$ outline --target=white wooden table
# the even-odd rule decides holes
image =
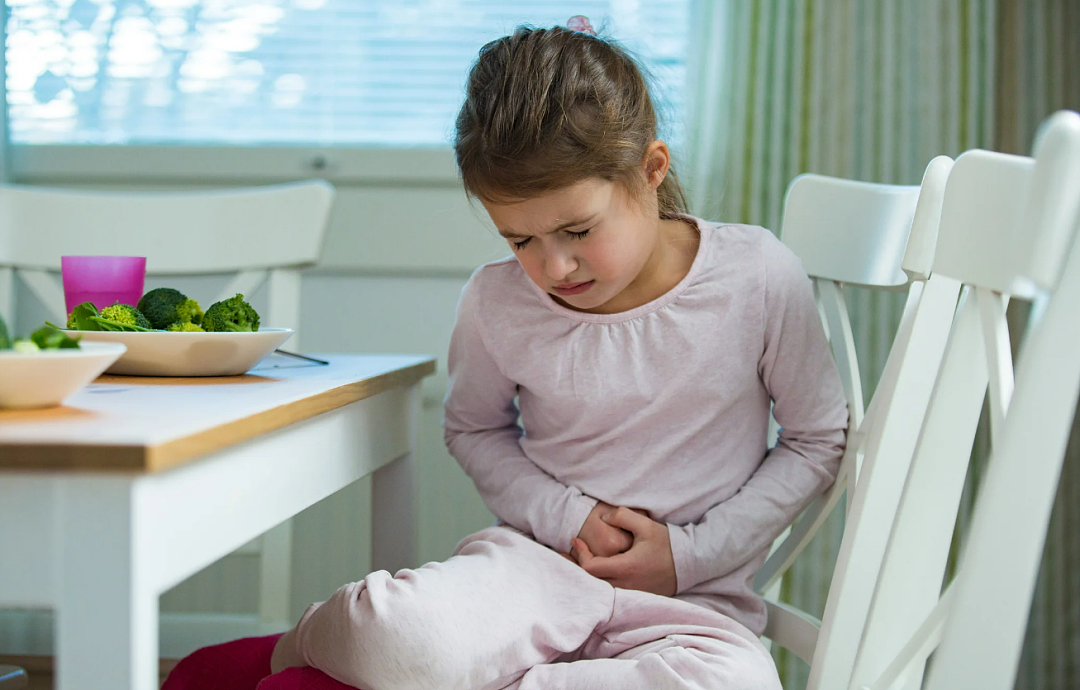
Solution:
[[[415,490],[412,460],[422,378],[434,372],[434,359],[416,356],[327,355],[331,365],[255,370],[241,377],[197,379],[102,377],[58,408],[34,411],[0,411],[0,606],[52,607],[56,612],[56,687],[60,690],[150,690],[158,687],[158,598],[161,593],[270,528],[361,477],[373,473],[373,565],[388,570],[415,566]]]

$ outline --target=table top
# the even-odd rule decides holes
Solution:
[[[68,399],[65,406],[39,410],[0,410],[0,470],[63,470],[150,473],[170,468],[289,425],[400,386],[408,386],[435,372],[435,360],[427,356],[332,354],[314,355],[330,362],[328,366],[295,360],[272,362],[270,357],[245,375],[232,377],[166,378],[103,376]]]

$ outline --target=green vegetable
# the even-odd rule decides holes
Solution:
[[[120,331],[139,332],[152,330],[145,316],[133,306],[117,303],[104,309],[99,313],[94,304],[89,301],[76,306],[68,318],[69,329],[73,324],[76,330],[95,331]]]
[[[7,350],[12,348],[12,342],[6,325],[1,315],[0,318],[0,350]]]
[[[152,328],[159,329],[166,329],[174,323],[201,324],[203,317],[203,312],[198,303],[173,288],[157,288],[144,294],[138,303],[137,309],[145,315]]]
[[[242,294],[235,295],[237,296],[215,303],[206,310],[202,323],[203,329],[209,332],[249,332],[258,331],[259,325],[259,315],[244,299]]]
[[[71,338],[65,332],[49,323],[38,329],[27,339],[12,339],[2,318],[0,318],[0,350],[12,350],[22,353],[28,353],[43,350],[78,348],[78,338]]]
[[[68,318],[68,327],[78,330],[96,331],[101,329],[95,320],[99,317],[99,313],[95,305],[91,302],[85,302],[76,306]]]
[[[169,325],[165,330],[172,332],[204,332],[204,329],[200,326],[193,323],[182,322],[178,322]]]
[[[132,329],[151,330],[151,325],[144,315],[134,306],[117,302],[101,311],[98,322],[105,326],[108,321],[108,325],[119,324],[124,327],[122,330]]]
[[[63,331],[49,324],[46,324],[35,331],[31,334],[30,339],[37,347],[43,350],[60,349],[70,349],[79,347],[79,338],[71,338]]]

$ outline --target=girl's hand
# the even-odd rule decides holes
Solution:
[[[615,513],[617,509],[613,506],[602,501],[598,501],[588,516],[577,537],[586,544],[590,552],[595,555],[605,557],[614,556],[630,549],[634,541],[633,536],[630,532],[608,523],[605,518]]]
[[[652,520],[646,516],[628,508],[620,507],[602,518],[608,525],[630,532],[633,536],[633,543],[630,549],[623,553],[608,557],[595,554],[583,539],[573,539],[571,555],[586,572],[619,588],[637,590],[673,597],[677,591],[677,579],[667,526]]]

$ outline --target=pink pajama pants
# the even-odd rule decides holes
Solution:
[[[369,690],[781,690],[771,656],[753,633],[727,616],[672,598],[611,587],[553,551],[509,528],[492,526],[465,539],[451,559],[391,575],[383,570],[343,587],[322,604],[312,606],[282,644],[295,645],[296,653],[312,668],[292,669],[262,679],[258,690],[341,690],[343,685]],[[242,643],[267,655],[268,637],[201,649],[178,665],[162,690],[214,689],[214,685],[186,681],[190,675],[212,676],[214,664],[235,668]],[[248,664],[269,671],[269,657]],[[248,690],[256,686],[232,684],[224,687]]]

